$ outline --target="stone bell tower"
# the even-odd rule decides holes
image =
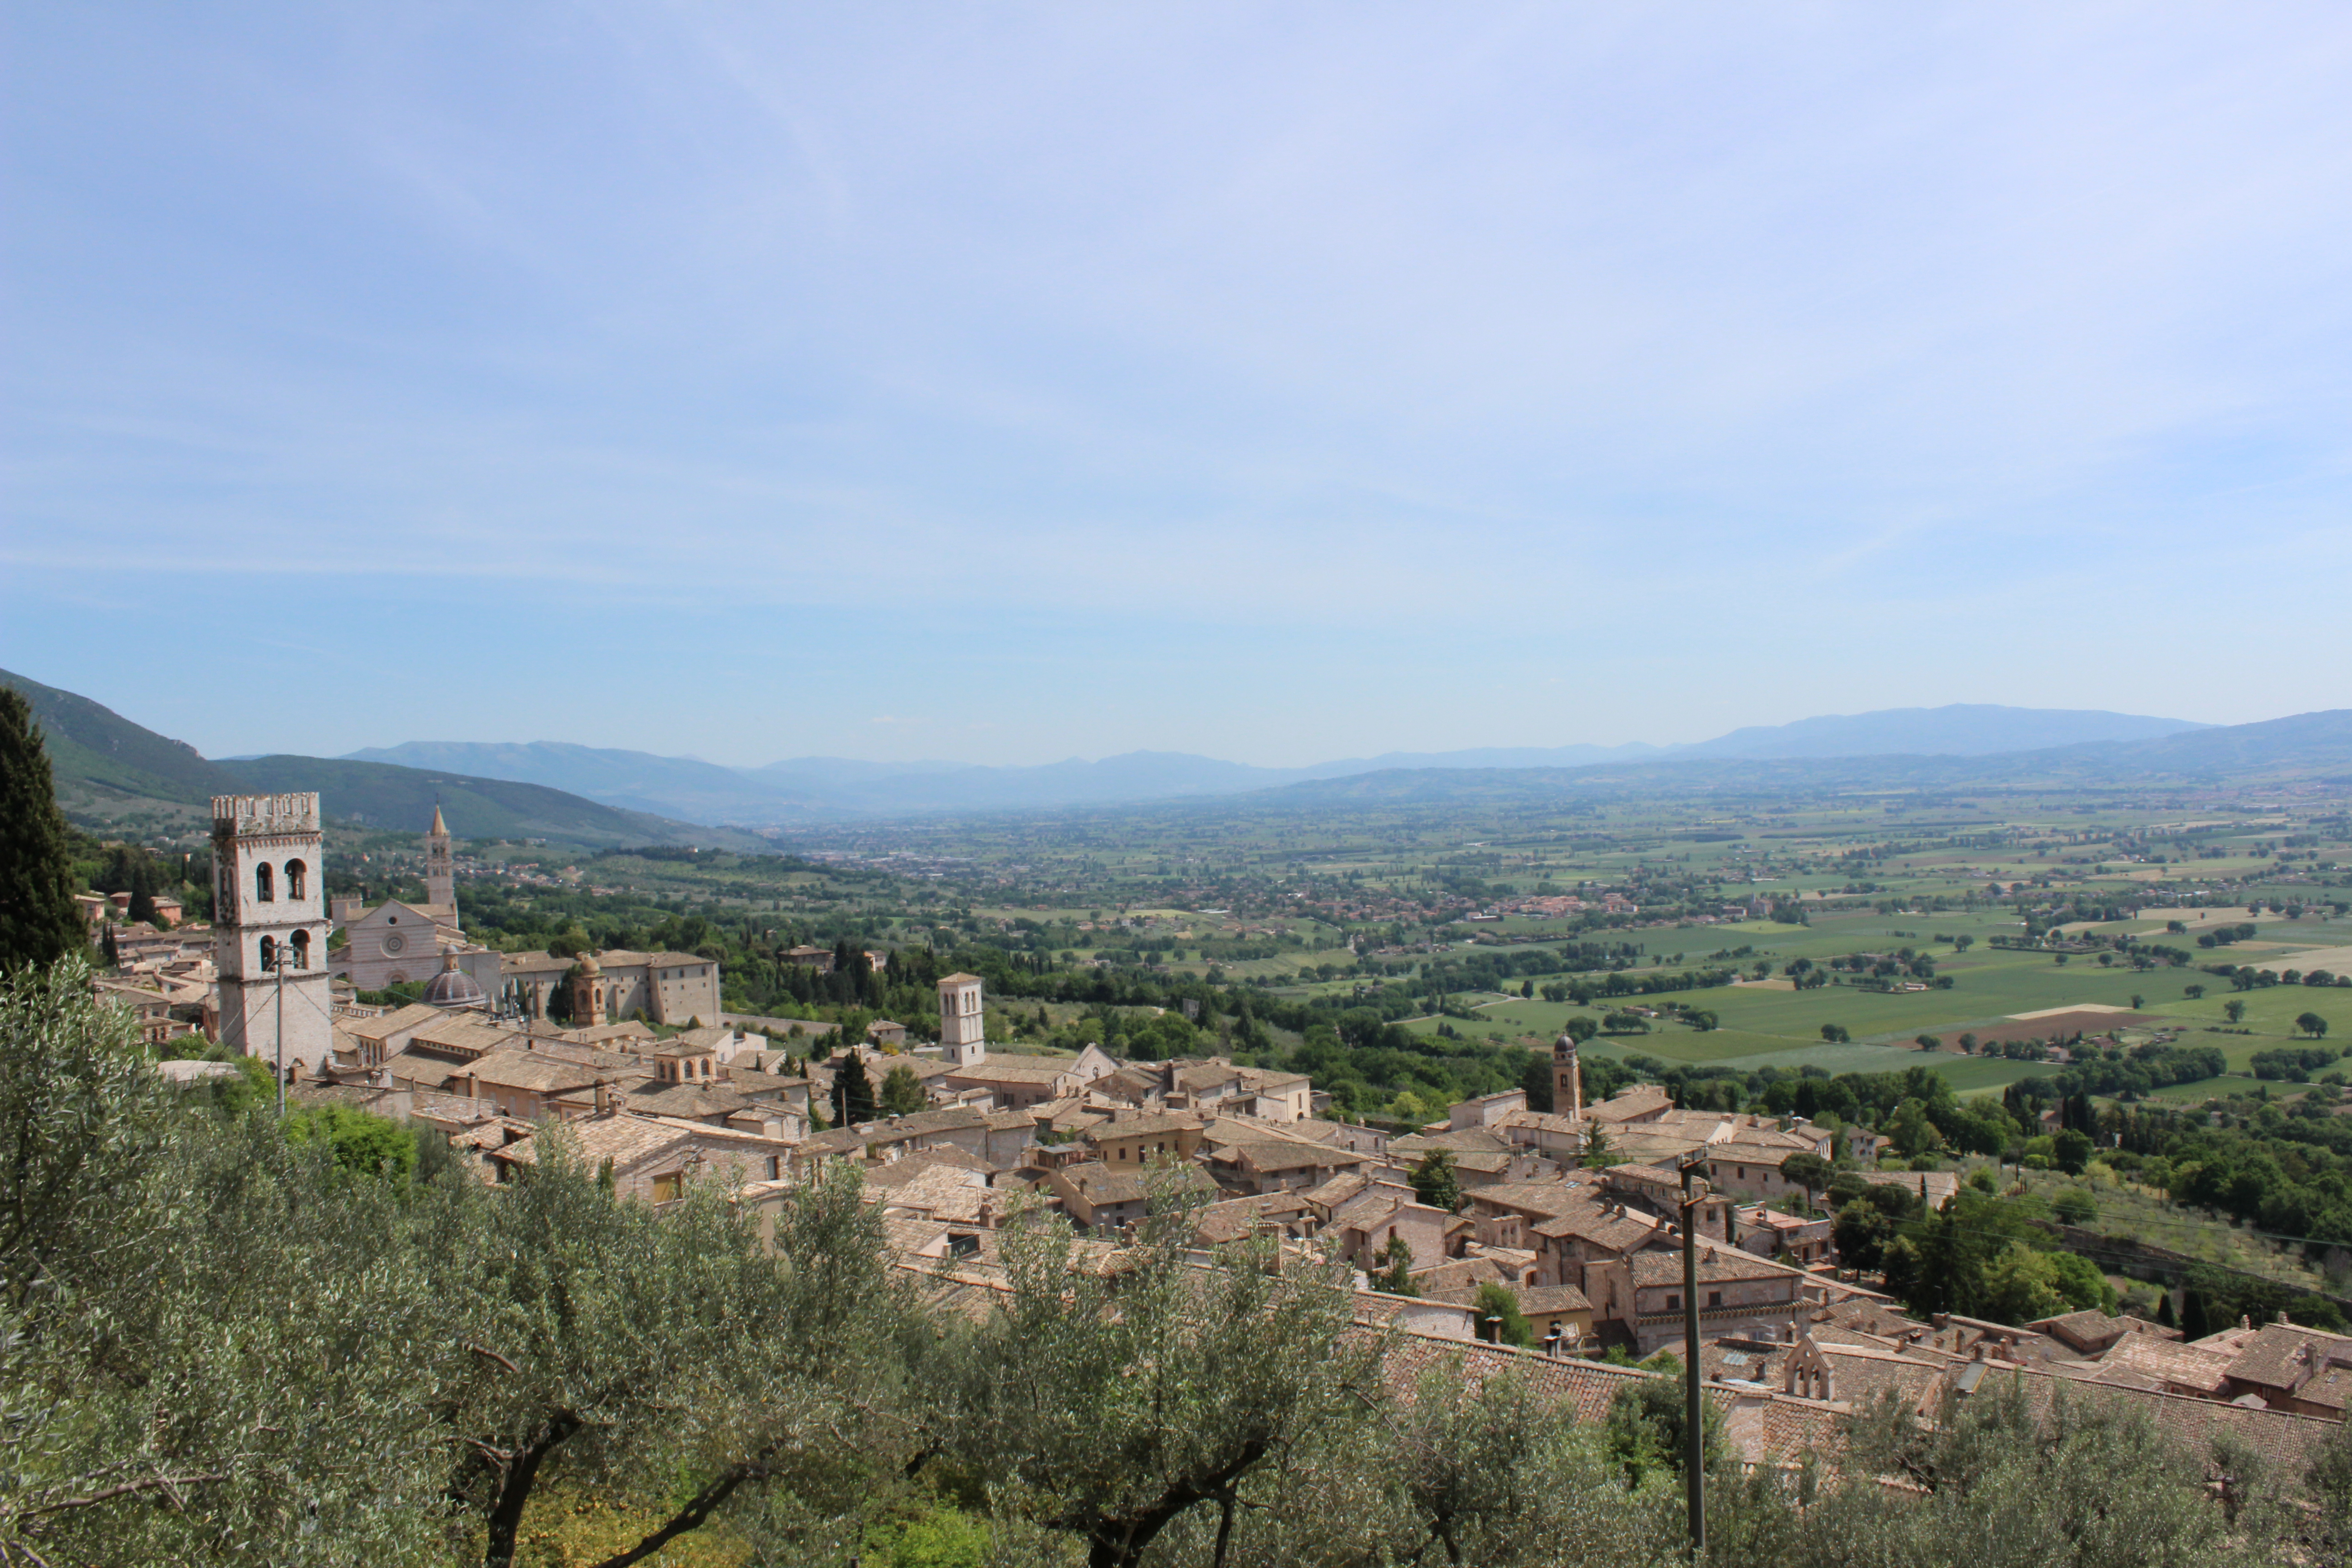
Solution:
[[[955,1066],[972,1066],[985,1060],[983,984],[980,977],[966,973],[942,977],[938,983],[941,1040],[945,1060]]]
[[[315,792],[271,795],[212,797],[215,961],[218,973],[221,1044],[277,1064],[282,1046],[284,1066],[317,1077],[328,1066],[332,1044],[331,1001],[325,953],[330,928],[323,905],[320,798]]]
[[[1580,1120],[1582,1109],[1580,1079],[1577,1042],[1571,1035],[1562,1032],[1555,1041],[1553,1071],[1554,1113]]]
[[[427,905],[446,910],[454,924],[457,911],[451,838],[439,805],[436,801],[431,826],[426,837],[425,881]]]
[[[592,950],[579,955],[577,973],[572,980],[572,1023],[574,1028],[590,1028],[601,1026],[608,1021],[605,1013],[605,995],[602,966]]]

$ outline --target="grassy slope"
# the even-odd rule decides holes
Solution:
[[[693,843],[765,848],[762,841],[728,830],[696,827],[593,803],[545,786],[432,773],[390,764],[292,756],[274,756],[217,764],[250,789],[267,793],[318,790],[330,816],[396,831],[421,831],[429,822],[437,798],[453,834],[466,837],[539,837],[587,847]]]
[[[44,731],[53,769],[61,784],[80,781],[133,795],[185,805],[208,805],[209,795],[236,788],[235,780],[188,745],[149,731],[92,700],[1,670],[0,681],[25,694]]]

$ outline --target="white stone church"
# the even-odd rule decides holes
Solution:
[[[370,909],[355,899],[334,900],[331,916],[347,940],[330,965],[330,973],[362,991],[377,991],[394,984],[426,984],[445,970],[445,957],[456,956],[458,967],[488,995],[498,995],[501,985],[499,953],[467,941],[459,919],[455,885],[451,837],[437,804],[425,839],[425,900],[420,904],[391,899]]]

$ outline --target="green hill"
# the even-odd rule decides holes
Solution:
[[[278,755],[215,764],[238,781],[236,788],[248,793],[319,792],[328,818],[380,830],[422,832],[437,802],[453,834],[465,838],[532,837],[596,847],[659,844],[693,844],[765,848],[764,843],[748,835],[694,826],[604,805],[550,787],[374,763],[289,755]]]
[[[174,832],[198,826],[215,794],[319,792],[329,820],[403,832],[423,832],[437,801],[453,833],[463,837],[538,838],[586,847],[688,844],[764,850],[765,841],[740,832],[699,826],[605,805],[553,788],[383,763],[283,755],[233,762],[210,762],[191,746],[145,729],[89,699],[0,670],[0,681],[25,694],[41,725],[63,808],[84,826],[171,826]]]
[[[236,780],[187,744],[151,731],[90,700],[0,669],[0,681],[25,695],[44,731],[53,768],[60,782],[81,781],[137,796],[187,805],[208,805],[211,795],[239,789]]]

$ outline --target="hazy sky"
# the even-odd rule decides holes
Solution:
[[[1282,764],[1396,749],[1694,740],[1741,724],[1948,700],[2109,708],[2228,722],[2352,703],[2352,10],[2326,5],[12,5],[0,40],[0,389],[5,396],[0,666],[85,693],[215,754],[443,740],[560,739],[754,763],[808,753],[1026,762],[1160,747]]]

